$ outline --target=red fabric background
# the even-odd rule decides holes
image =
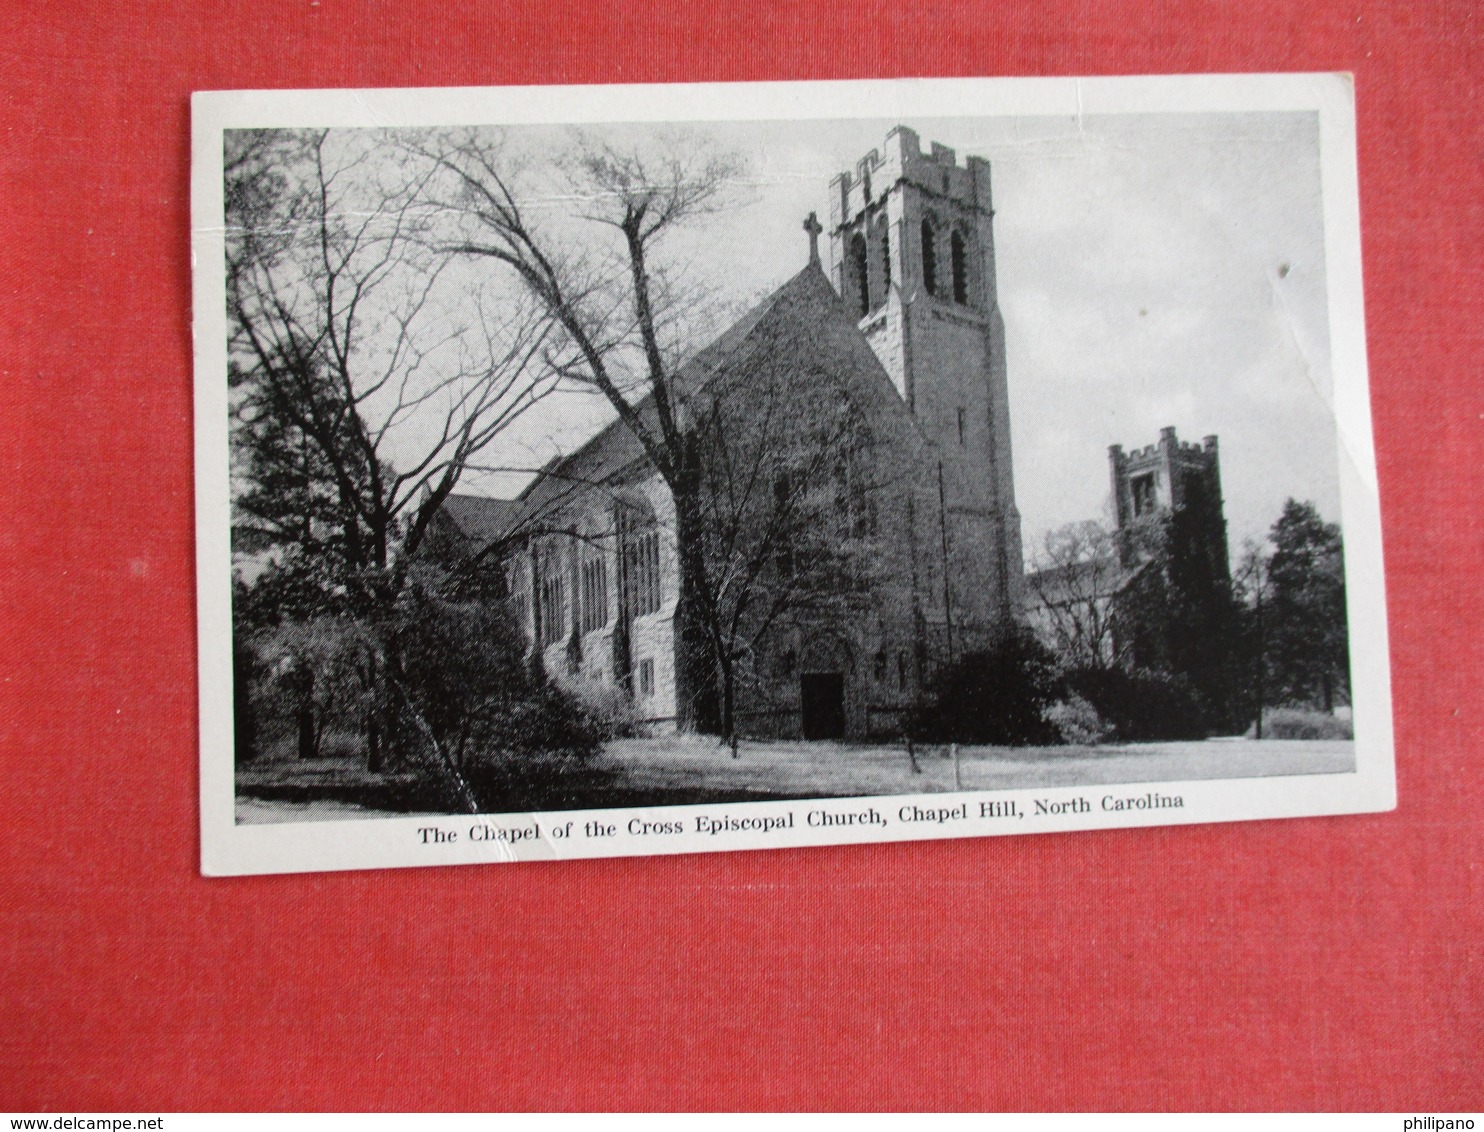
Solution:
[[[0,1107],[27,1110],[449,1107],[1484,1108],[1484,777],[1481,773],[1481,245],[1480,23],[1474,2],[1045,0],[1017,5],[926,2],[633,4],[270,3],[93,5],[72,0],[0,14],[5,131],[0,147],[0,373],[0,585],[0,806]],[[1385,520],[1401,808],[1390,816],[659,859],[204,881],[197,873],[187,96],[192,89],[1342,69],[1356,72],[1370,357]]]

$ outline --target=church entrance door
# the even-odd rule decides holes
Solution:
[[[836,673],[810,673],[801,675],[802,736],[807,740],[843,738],[845,733],[844,674]]]

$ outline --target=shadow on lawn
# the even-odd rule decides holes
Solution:
[[[756,789],[710,787],[697,783],[644,786],[633,784],[622,767],[598,766],[586,760],[553,756],[481,761],[466,768],[463,775],[483,813],[573,810],[795,800],[809,795]],[[404,773],[371,775],[357,761],[325,759],[303,764],[290,760],[252,764],[237,773],[237,797],[295,803],[329,801],[392,813],[464,812],[464,806],[452,804],[455,793],[435,776]]]

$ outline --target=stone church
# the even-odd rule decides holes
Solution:
[[[916,132],[898,126],[883,143],[829,183],[829,229],[810,214],[806,266],[676,371],[672,386],[694,428],[707,428],[703,552],[715,583],[717,636],[731,679],[737,728],[745,735],[818,738],[892,735],[933,668],[1008,631],[1023,601],[1022,554],[1012,472],[1004,331],[997,303],[990,163],[935,144],[924,150]],[[475,550],[498,544],[512,612],[548,673],[562,682],[629,698],[636,717],[653,733],[683,726],[684,673],[677,663],[677,550],[674,500],[627,426],[617,421],[545,468],[514,502],[453,496],[443,511],[448,529]]]

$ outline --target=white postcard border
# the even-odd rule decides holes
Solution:
[[[1353,83],[1345,74],[850,81],[785,83],[296,91],[201,92],[192,101],[192,191],[202,872],[217,876],[779,848],[1381,812],[1396,805],[1381,529],[1365,351]],[[222,168],[222,130],[271,126],[367,126],[1008,116],[1295,111],[1318,113],[1328,295],[1346,564],[1357,766],[1354,773],[768,802],[474,816],[424,816],[238,826],[232,752],[231,593]],[[697,820],[782,820],[792,813],[793,825],[766,831],[698,833]],[[874,811],[889,819],[888,825],[810,827],[807,814]],[[1103,798],[1180,797],[1180,807],[1107,810]],[[961,806],[966,816],[935,821],[900,821],[911,807],[934,812]],[[681,833],[630,833],[629,823],[681,823]],[[617,827],[612,837],[572,836],[591,820]],[[1042,813],[1035,809],[1079,798],[1089,807]],[[990,804],[1010,807],[1016,818],[977,817]],[[510,840],[514,832],[535,827],[541,835]],[[481,827],[492,831],[489,841],[469,839]]]

